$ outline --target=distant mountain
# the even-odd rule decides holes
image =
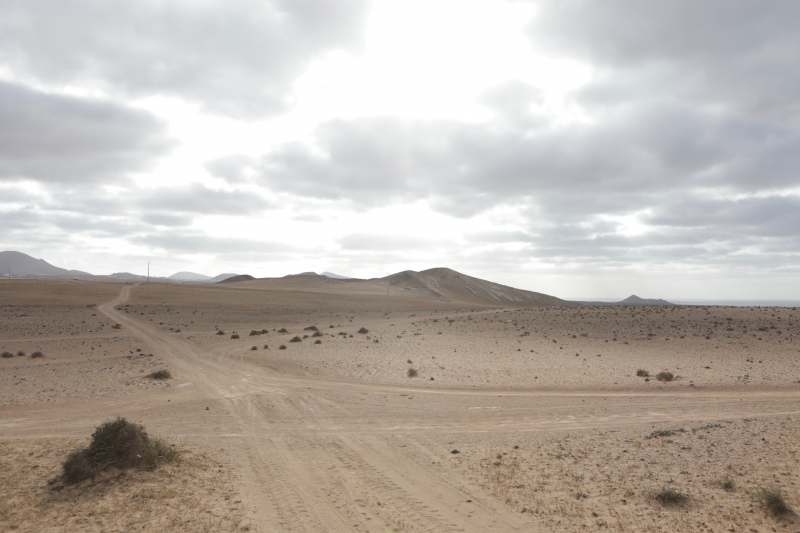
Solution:
[[[255,280],[256,278],[250,275],[244,274],[246,275],[238,275],[227,278],[222,280],[216,283],[231,283],[235,282]]]
[[[617,305],[627,305],[650,306],[669,306],[676,305],[662,299],[644,299],[639,297],[635,295],[633,295],[617,303]]]
[[[283,277],[288,277],[307,276],[317,276],[319,275],[315,272],[301,272],[303,273],[295,274],[290,274]]]
[[[618,302],[608,302],[586,301],[574,302],[582,305],[591,306],[617,306],[621,305],[642,306],[670,306],[677,305],[662,299],[644,299],[632,294],[630,297]]]
[[[332,279],[338,279],[345,280],[356,279],[351,277],[339,275],[331,272],[329,272],[325,271],[320,275],[325,276]]]
[[[52,265],[42,259],[36,259],[26,254],[15,251],[2,251],[0,254],[0,276],[8,277],[10,268],[11,277],[40,276],[47,276],[51,277],[66,276],[91,275],[82,271],[64,269]]]
[[[182,271],[169,276],[169,279],[189,281],[203,281],[212,280],[211,276],[204,275],[186,271]]]

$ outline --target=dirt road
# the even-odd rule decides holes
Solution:
[[[341,381],[321,377],[295,376],[218,352],[208,352],[192,342],[164,333],[146,322],[114,309],[128,299],[134,287],[125,286],[117,299],[99,306],[99,310],[163,355],[170,369],[181,378],[183,386],[153,392],[136,399],[107,397],[100,401],[77,400],[8,410],[2,429],[5,437],[84,436],[97,420],[121,414],[143,422],[152,432],[167,435],[201,437],[227,454],[245,486],[240,487],[256,530],[265,532],[280,531],[336,532],[421,531],[447,532],[531,531],[531,520],[524,514],[515,514],[458,466],[473,449],[476,436],[489,435],[496,440],[506,434],[510,443],[521,435],[603,428],[639,428],[649,431],[655,423],[674,423],[800,413],[800,390],[696,390],[680,392],[527,391],[435,389]]]

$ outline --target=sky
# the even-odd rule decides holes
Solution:
[[[565,298],[640,296],[658,298],[800,299],[800,2],[733,0],[646,2],[639,0],[201,0],[0,0],[0,250],[18,250],[60,267],[97,273],[128,272],[167,276],[181,270],[213,275],[225,272],[271,277],[313,270],[367,278],[408,270],[448,267],[476,277]]]

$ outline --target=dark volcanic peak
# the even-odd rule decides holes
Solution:
[[[216,283],[229,283],[245,281],[255,280],[256,278],[250,275],[245,274],[243,275],[236,275],[222,280]]]

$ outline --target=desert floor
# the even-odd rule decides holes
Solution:
[[[800,532],[800,517],[793,512],[774,517],[754,499],[758,488],[777,488],[791,508],[800,512],[800,314],[796,308],[570,307],[498,308],[425,297],[412,291],[352,290],[345,284],[325,286],[306,280],[199,285],[135,284],[32,280],[0,281],[0,350],[12,356],[0,358],[0,528],[22,531],[435,531],[785,531]],[[182,450],[185,461],[150,472],[109,470],[94,480],[67,486],[58,480],[60,465],[69,451],[86,444],[95,426],[118,415],[137,422]],[[652,496],[667,487],[688,496],[678,504],[661,503]],[[159,382],[144,377],[158,368],[170,370],[174,379]],[[654,376],[671,371],[675,379],[665,383]]]

